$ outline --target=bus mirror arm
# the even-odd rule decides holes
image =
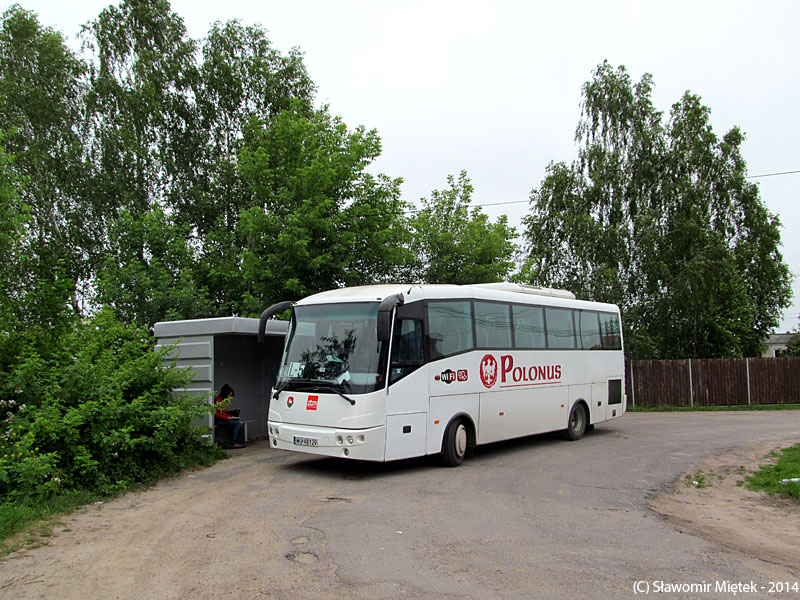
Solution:
[[[259,344],[263,344],[267,322],[270,319],[276,314],[285,310],[292,308],[293,302],[289,301],[285,301],[273,305],[263,311],[260,318],[258,330],[258,340]]]
[[[377,325],[377,338],[379,342],[388,342],[391,334],[392,317],[392,313],[395,308],[404,304],[404,298],[402,294],[395,294],[383,299],[378,308]]]

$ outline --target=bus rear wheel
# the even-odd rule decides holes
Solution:
[[[458,466],[462,463],[467,451],[468,445],[468,434],[466,426],[461,419],[457,419],[449,424],[444,436],[442,451],[441,455],[443,464],[450,467]]]
[[[568,425],[563,433],[565,438],[573,441],[582,438],[587,428],[587,417],[586,410],[583,404],[578,402],[571,409],[568,421]]]

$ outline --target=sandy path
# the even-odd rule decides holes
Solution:
[[[753,578],[765,581],[795,579],[800,571],[800,508],[774,505],[775,501],[736,486],[741,465],[754,469],[785,433],[788,446],[797,433],[800,415],[631,415],[575,444],[544,436],[485,448],[462,468],[444,470],[423,460],[381,465],[346,463],[272,451],[260,441],[212,467],[160,482],[153,488],[86,508],[66,518],[42,546],[0,559],[0,599],[114,599],[309,598],[440,598],[627,597],[634,580],[677,577],[682,581]],[[701,489],[668,483],[696,460],[760,438],[774,441],[743,447],[699,462],[688,472],[713,474],[713,486]],[[666,491],[648,501],[663,517],[647,509],[647,498],[660,488]]]
[[[130,494],[104,504],[93,505],[64,519],[65,527],[56,527],[46,546],[8,556],[0,565],[0,596],[10,598],[58,598],[62,599],[115,598],[215,598],[271,597],[273,577],[287,575],[287,561],[283,547],[275,547],[274,540],[285,539],[287,525],[297,524],[298,514],[310,515],[319,503],[285,502],[287,495],[291,498],[292,478],[281,481],[281,499],[275,491],[269,469],[261,468],[267,457],[262,460],[243,460],[248,454],[263,453],[262,443],[253,444],[230,459],[203,470],[178,476],[143,492]],[[267,503],[284,504],[283,511],[273,505],[259,515],[258,507]],[[253,589],[253,581],[262,581],[261,589]],[[247,581],[246,597],[239,584]],[[302,551],[298,551],[298,561],[305,560]]]
[[[779,446],[773,442],[747,445],[697,463],[671,486],[669,490],[655,496],[648,501],[651,508],[668,517],[676,527],[761,560],[800,570],[800,504],[791,500],[774,497],[762,492],[751,491],[737,484],[764,463],[767,455],[774,450],[800,442],[800,440],[788,440]],[[707,488],[693,485],[700,471]]]

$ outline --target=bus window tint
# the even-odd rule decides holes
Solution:
[[[583,350],[591,350],[602,349],[601,340],[599,320],[597,312],[580,311],[580,330]]]
[[[411,373],[424,364],[423,341],[423,325],[421,320],[414,320],[398,319],[395,323],[390,372],[390,384]]]
[[[474,306],[475,312],[476,336],[477,348],[496,348],[511,349],[511,328],[509,306],[505,304],[482,302],[475,302]]]
[[[513,312],[515,347],[519,349],[542,349],[546,348],[543,308],[518,305],[512,305]]]
[[[422,347],[422,321],[405,320],[398,320],[395,326],[395,337],[392,350],[392,362],[407,362],[424,361],[424,357]]]
[[[467,351],[473,349],[471,303],[468,301],[435,301],[428,304],[429,338],[430,356],[433,360]]]
[[[576,349],[575,329],[573,318],[573,311],[569,309],[551,308],[545,308],[548,348],[553,349]]]
[[[621,350],[621,332],[620,323],[618,315],[610,313],[600,313],[600,318],[602,345],[603,349]]]

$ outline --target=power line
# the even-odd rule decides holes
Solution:
[[[508,201],[492,203],[476,204],[470,204],[469,208],[485,207],[526,203],[530,203],[529,199],[524,200]],[[793,174],[800,174],[800,170],[794,170],[790,171],[778,172],[771,173],[748,176],[745,178],[749,179],[769,177]],[[405,211],[405,214],[415,213],[424,209],[418,208],[414,208]]]
[[[749,176],[745,177],[749,179],[755,178],[759,178],[776,176],[792,174],[796,174],[800,173],[800,170],[792,170],[794,171],[777,172],[758,175]]]
[[[482,207],[504,205],[525,203],[529,203],[531,200],[520,200],[516,201],[508,201],[492,203],[476,204],[469,204],[468,208],[473,208]],[[410,210],[405,211],[406,214],[418,212],[424,209],[421,208],[408,209]]]

